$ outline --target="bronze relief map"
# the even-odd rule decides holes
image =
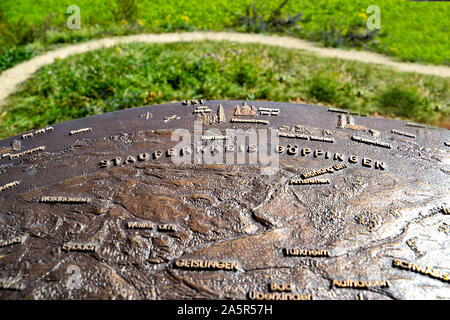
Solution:
[[[0,141],[0,299],[150,299],[154,300],[193,299],[304,300],[450,299],[450,195],[450,136],[447,130],[410,122],[370,117],[324,106],[254,101],[230,101],[188,100],[183,102],[129,109],[53,125]]]

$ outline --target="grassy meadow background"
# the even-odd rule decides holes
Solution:
[[[204,42],[193,44],[176,44],[154,45],[134,44],[96,51],[72,57],[43,68],[32,78],[25,82],[0,110],[0,138],[51,124],[99,113],[144,105],[183,100],[187,98],[267,100],[324,104],[365,113],[405,119],[449,127],[449,79],[445,78],[397,72],[378,66],[334,59],[318,58],[305,52],[262,46]],[[205,1],[143,0],[100,0],[96,1],[78,0],[1,0],[0,5],[0,72],[41,53],[66,44],[119,35],[204,30],[273,33],[311,40],[322,46],[368,50],[389,55],[398,60],[427,64],[450,65],[450,3],[440,2],[345,0],[286,1],[218,0]],[[371,5],[378,5],[381,10],[381,31],[371,31],[366,29],[367,9]],[[66,29],[67,7],[74,4],[81,8],[81,30]]]
[[[214,0],[208,1],[186,0],[182,1],[172,0],[92,0],[2,0],[0,4],[2,15],[0,22],[1,46],[11,47],[16,46],[15,50],[21,50],[23,45],[36,42],[34,48],[38,49],[52,44],[77,42],[97,37],[145,32],[170,32],[184,30],[231,30],[265,32],[264,28],[239,24],[239,17],[252,14],[246,11],[254,5],[257,13],[267,18],[284,1],[238,0]],[[450,64],[450,44],[448,40],[450,35],[450,4],[443,2],[417,2],[406,0],[393,1],[389,0],[289,0],[282,9],[282,14],[289,15],[302,14],[298,24],[289,30],[289,34],[321,43],[328,46],[354,46],[373,50],[393,56],[401,60],[437,64]],[[378,5],[381,10],[381,29],[374,42],[368,44],[345,41],[346,37],[364,33],[367,16],[366,10],[371,5]],[[68,32],[65,23],[70,14],[66,13],[67,7],[74,4],[80,7],[82,30]],[[29,46],[30,52],[34,46]],[[285,33],[286,29],[278,32]]]

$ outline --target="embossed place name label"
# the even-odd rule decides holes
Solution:
[[[291,179],[289,182],[289,184],[294,185],[301,185],[320,184],[329,184],[330,182],[329,180],[325,179],[306,179],[308,180],[302,179]]]
[[[336,279],[335,278],[332,282],[332,286],[342,288],[359,288],[380,287],[389,287],[390,285],[389,281],[387,280],[378,280],[366,281],[346,280],[340,281]]]
[[[185,100],[181,103],[184,105],[188,105],[191,104],[193,105],[202,104],[206,101],[204,99],[200,99],[198,100],[195,99],[191,100]]]
[[[318,141],[325,142],[334,143],[334,139],[322,137],[312,136],[310,136],[310,140],[313,141]]]
[[[323,142],[334,143],[334,139],[330,138],[314,136],[308,136],[303,134],[293,133],[279,132],[278,135],[279,137],[290,138],[307,140],[309,139],[312,141],[318,141]]]
[[[280,137],[291,138],[307,140],[309,139],[309,136],[302,134],[295,133],[291,133],[279,132],[278,135]]]
[[[0,192],[17,186],[20,184],[20,181],[14,181],[12,182],[2,186],[0,186]]]
[[[180,117],[176,115],[173,115],[169,117],[164,117],[164,121],[165,123],[171,120],[179,120],[180,118]]]
[[[199,260],[175,260],[175,264],[178,268],[191,269],[196,269],[215,270],[238,271],[238,263],[233,261],[219,261]]]
[[[321,257],[329,257],[330,255],[328,250],[324,250],[314,249],[312,250],[308,249],[288,248],[283,248],[282,252],[286,255],[284,256],[300,256]]]
[[[273,292],[279,291],[280,292],[286,292],[284,291],[291,292],[293,288],[293,287],[292,283],[270,283],[269,288],[270,291]]]
[[[269,122],[268,120],[254,119],[246,119],[232,118],[230,121],[230,122],[235,123],[249,123],[266,124],[266,126]]]
[[[194,114],[201,113],[211,113],[212,111],[212,110],[208,108],[206,109],[197,109],[193,111]]]
[[[323,158],[333,160],[344,161],[345,155],[336,152],[333,156],[330,152],[316,149],[314,152],[309,148],[305,148],[299,149],[298,145],[287,145],[287,147],[279,145],[274,149],[281,154],[285,152],[289,155],[296,156],[299,152],[301,156],[305,156],[309,154],[316,158],[323,155]],[[386,166],[384,162],[376,161],[372,165],[373,160],[369,158],[363,157],[361,162],[363,166],[367,167],[381,170],[385,170]],[[350,155],[347,159],[349,163],[355,163],[359,162],[358,156],[354,155]]]
[[[202,140],[204,141],[219,140],[228,140],[231,138],[228,136],[221,135],[219,136],[202,136]]]
[[[74,204],[79,203],[90,203],[91,199],[89,198],[70,197],[56,196],[42,196],[39,201],[42,203],[70,203]]]
[[[398,130],[392,129],[391,131],[392,133],[408,137],[412,138],[416,138],[417,137],[413,134],[407,133],[408,132],[403,132]]]
[[[16,244],[21,244],[23,241],[24,237],[14,237],[14,238],[7,240],[0,240],[0,248],[3,247]]]
[[[95,252],[97,248],[97,244],[93,243],[67,243],[63,245],[62,248],[65,251],[72,251],[91,252]]]
[[[346,156],[337,152],[333,154],[327,151],[319,150],[320,149],[313,150],[306,148],[299,149],[298,145],[287,145],[287,147],[279,145],[274,148],[277,153],[281,154],[285,152],[290,156],[294,156],[298,154],[305,156],[309,154],[316,158],[320,157],[326,159],[343,162],[346,157],[349,163],[356,164],[361,160],[362,166],[381,170],[385,170],[386,166],[384,162],[374,161],[372,159],[364,157],[361,159],[355,155]],[[167,149],[164,153],[164,150],[157,150],[152,153],[147,152],[139,154],[136,156],[129,155],[125,157],[117,157],[110,160],[105,159],[100,161],[98,164],[99,168],[106,168],[112,166],[128,165],[151,160],[156,160],[160,158],[164,155],[167,157],[190,156],[193,152],[191,147],[187,146],[180,149]],[[209,152],[212,154],[223,152],[257,152],[259,147],[255,144],[251,144],[247,146],[241,144],[237,145],[228,143],[223,146],[213,144],[209,146],[198,145],[195,149],[195,153],[204,153]]]
[[[263,107],[259,107],[258,110],[259,111],[265,111],[275,113],[279,113],[280,111],[280,109],[274,108]]]
[[[260,115],[272,115],[276,116],[280,113],[274,113],[267,111],[260,111]]]
[[[127,226],[128,229],[153,229],[155,226],[155,224],[151,222],[127,222],[126,226]]]
[[[248,294],[249,298],[249,299],[254,300],[313,300],[313,296],[310,294],[295,294],[297,293],[275,292],[265,293],[259,292],[255,290],[250,290]]]
[[[345,114],[356,115],[364,117],[368,115],[365,113],[361,113],[348,111],[336,108],[328,108],[328,112],[342,113]]]
[[[80,128],[82,129],[74,130],[70,131],[69,133],[70,135],[74,135],[86,132],[89,132],[93,130],[90,128]]]
[[[261,107],[257,109],[260,113],[260,115],[264,115],[277,116],[279,115],[280,109],[271,108]]]
[[[332,172],[343,170],[341,169],[347,168],[347,165],[345,164],[337,164],[330,167],[325,168],[308,172],[301,175],[302,177],[302,178],[306,179],[312,177],[320,175],[327,173],[334,173]]]
[[[122,157],[117,157],[111,160],[104,160],[100,161],[99,166],[101,168],[107,168],[111,165],[111,161],[114,166],[133,164],[139,161],[140,162],[147,161],[151,159],[155,160],[160,158],[164,154],[164,150],[155,150],[150,156],[150,153],[140,153],[137,157],[129,155],[124,159],[124,161]],[[181,156],[190,155],[192,151],[190,147],[185,147],[178,151],[180,151]],[[167,149],[165,153],[166,157],[173,157],[177,155],[175,149]]]
[[[33,132],[27,133],[22,135],[22,139],[26,139],[31,137],[53,131],[53,127],[46,127],[48,128],[40,129],[38,130]]]
[[[176,225],[170,224],[160,224],[156,225],[155,223],[151,222],[127,222],[126,227],[129,229],[153,229],[156,227],[158,231],[167,232],[173,232],[177,231],[177,229]]]
[[[0,279],[0,289],[9,290],[13,290],[20,291],[24,289],[25,289],[25,285],[21,283],[14,281],[7,280],[3,279]]]
[[[328,108],[328,112],[332,112],[339,113],[349,114],[349,112],[345,110],[334,108]]]
[[[159,224],[157,227],[158,231],[169,232],[175,232],[177,229],[175,225],[171,224]]]
[[[353,136],[350,138],[354,141],[355,141],[371,145],[382,147],[390,149],[393,147],[390,144],[373,140],[366,139],[358,136]]]
[[[9,157],[10,159],[14,159],[22,156],[25,155],[40,151],[44,151],[46,148],[46,146],[41,146],[28,150],[19,153],[13,154],[9,154]]]
[[[207,106],[198,106],[194,111],[193,113],[195,114],[196,113],[210,113],[213,111]]]
[[[412,127],[424,128],[426,128],[428,127],[422,124],[415,123],[409,122],[408,122],[404,125]]]
[[[441,272],[440,272],[429,267],[420,266],[403,260],[398,259],[394,259],[393,262],[393,266],[401,269],[419,273],[434,278],[438,279],[443,281],[450,282],[450,278],[449,274]]]

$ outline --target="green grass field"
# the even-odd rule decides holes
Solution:
[[[239,16],[245,14],[247,6],[255,2],[259,11],[264,6],[266,18],[282,1],[241,0],[237,1],[214,0],[208,1],[141,0],[136,7],[131,6],[136,0],[101,0],[95,1],[79,0],[75,2],[71,0],[2,0],[0,5],[3,15],[0,14],[0,71],[9,67],[57,44],[83,41],[88,39],[114,35],[145,32],[167,32],[183,30],[228,30],[249,31],[245,26],[235,24]],[[302,12],[302,19],[295,27],[290,29],[290,34],[315,41],[330,46],[348,46],[355,43],[340,40],[351,39],[353,35],[365,32],[366,10],[369,5],[378,5],[381,10],[381,29],[374,41],[358,43],[357,46],[394,56],[400,60],[437,64],[450,64],[450,19],[450,4],[443,2],[417,2],[405,0],[396,1],[388,0],[361,0],[357,1],[345,0],[290,0],[284,9],[283,14]],[[65,26],[67,6],[77,4],[81,10],[81,30],[68,30]],[[125,14],[115,14],[120,7]]]
[[[61,61],[41,69],[33,78],[25,82],[0,111],[0,138],[59,122],[104,112],[150,104],[184,100],[188,98],[227,99],[246,99],[316,103],[325,104],[365,113],[406,119],[449,127],[449,79],[397,72],[378,66],[332,59],[322,59],[303,52],[263,46],[205,42],[201,44],[131,45],[88,53]],[[147,32],[154,33],[201,30],[256,32],[286,34],[315,41],[323,46],[348,47],[375,51],[393,56],[398,60],[450,65],[450,42],[449,3],[381,0],[377,1],[321,0],[310,1],[290,0],[277,16],[274,11],[282,1],[241,0],[237,1],[212,0],[208,2],[163,0],[103,0],[95,1],[79,0],[75,3],[70,0],[1,0],[0,5],[0,72],[45,51],[67,44],[103,37]],[[366,10],[369,5],[378,5],[381,10],[381,31],[371,37],[366,27],[367,14]],[[68,6],[74,4],[81,8],[81,30],[67,30],[66,23]],[[301,20],[288,28],[275,29],[267,27],[271,13],[275,18],[285,19],[302,12]],[[246,11],[251,4],[266,23],[263,29],[256,19],[242,23],[242,16],[250,17],[255,14]]]
[[[406,119],[437,124],[449,118],[449,79],[437,77],[395,72],[383,67],[335,59],[319,58],[301,51],[253,44],[246,45],[223,42],[203,42],[199,43],[149,44],[133,44],[95,51],[61,60],[41,69],[30,79],[22,84],[18,92],[12,96],[0,117],[0,138],[60,122],[104,112],[146,105],[197,98],[216,99],[239,99],[318,103],[340,107],[358,112]]]

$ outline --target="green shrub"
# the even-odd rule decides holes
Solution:
[[[31,58],[36,55],[36,51],[31,50],[24,47],[13,47],[11,48],[6,50],[2,53],[0,53],[0,73],[3,71],[16,65]]]
[[[134,24],[136,22],[138,14],[138,6],[136,0],[116,0],[111,5],[110,9],[115,19],[115,21],[120,23],[124,21],[125,22]]]
[[[329,103],[335,104],[338,96],[338,85],[335,80],[330,77],[323,76],[319,75],[315,75],[310,81],[309,86],[309,94],[314,100]]]
[[[283,0],[274,8],[268,12],[265,10],[266,4],[261,7],[258,7],[258,3],[254,2],[250,5],[247,6],[244,14],[239,14],[233,24],[245,32],[277,32],[290,33],[297,27],[297,23],[300,21],[302,14],[300,11],[293,16],[286,12],[285,7],[290,0]]]
[[[338,47],[369,48],[373,48],[379,45],[379,41],[377,37],[380,33],[379,29],[371,30],[367,30],[364,20],[360,19],[354,20],[349,26],[347,21],[343,24],[337,25],[333,18],[324,26],[325,27],[312,38],[314,40],[326,46],[333,47]]]
[[[415,118],[419,120],[424,121],[433,116],[433,109],[431,108],[429,99],[421,97],[417,89],[413,88],[404,87],[400,85],[395,85],[387,88],[379,94],[378,103],[380,107],[392,116],[407,118]]]

